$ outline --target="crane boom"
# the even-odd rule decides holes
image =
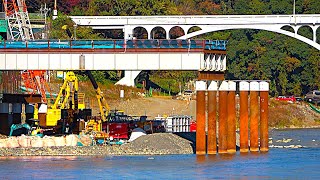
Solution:
[[[78,109],[78,96],[77,98],[78,90],[78,80],[76,76],[73,71],[68,71],[64,80],[64,82],[55,101],[55,102],[52,107],[52,109],[58,109],[71,108],[70,105],[74,106],[74,109]],[[63,97],[62,100],[61,106],[59,108],[58,105],[61,100],[61,97]]]
[[[110,110],[110,108],[106,100],[102,94],[102,92],[98,86],[98,85],[90,71],[86,70],[88,71],[85,71],[93,86],[95,90],[97,99],[98,100],[99,108],[100,113],[102,121],[105,122],[107,119],[108,114]]]

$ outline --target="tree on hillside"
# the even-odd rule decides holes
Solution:
[[[65,15],[59,15],[54,21],[53,19],[51,23],[50,33],[49,35],[50,39],[70,39],[70,38],[66,32],[66,30],[61,27],[66,26],[71,32],[72,30],[73,32],[75,23],[71,20],[71,18]],[[83,27],[79,26],[81,27],[77,27],[76,32],[77,39],[101,39],[98,34],[93,33],[93,32],[92,28],[88,27]]]
[[[89,2],[88,12],[87,10],[86,15],[118,15],[122,16],[129,15],[127,16],[134,15],[163,15],[178,14],[178,12],[173,3],[169,0],[164,0],[160,1],[152,0],[137,1],[131,0],[120,0],[116,1],[110,0],[93,0]]]

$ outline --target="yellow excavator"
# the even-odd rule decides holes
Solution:
[[[85,109],[84,94],[82,93],[78,93],[79,89],[78,82],[78,78],[73,71],[66,72],[64,82],[52,106],[48,107],[46,116],[45,125],[42,122],[42,126],[51,127],[55,127],[57,134],[64,134],[80,132],[82,130],[80,126],[79,119],[83,119],[87,121],[85,131],[89,133],[93,132],[99,136],[105,137],[109,129],[107,128],[105,133],[103,133],[102,128],[102,122],[106,122],[110,110],[109,106],[91,72],[92,71],[85,71],[85,73],[88,77],[94,88],[99,107],[100,118],[91,118],[91,109]],[[35,116],[37,116],[38,109],[36,109]]]
[[[67,73],[66,71],[64,82],[55,100],[53,105],[47,109],[46,122],[46,126],[52,127],[57,125],[58,120],[60,120],[62,116],[61,115],[62,113],[66,114],[67,113],[72,113],[74,114],[79,112],[79,109],[85,109],[84,96],[84,94],[78,94],[79,87],[78,86],[78,80],[76,76],[73,71],[68,71]],[[79,102],[79,96],[81,96],[81,100]],[[68,115],[71,117],[71,114]]]
[[[53,105],[49,108],[48,107],[47,113],[46,126],[54,126],[56,133],[61,134],[77,133],[77,132],[81,131],[80,125],[80,119],[86,120],[87,117],[91,116],[91,109],[85,109],[84,94],[82,93],[78,93],[79,89],[77,76],[71,71],[66,72],[64,82],[55,100]]]

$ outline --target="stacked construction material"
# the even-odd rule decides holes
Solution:
[[[3,139],[0,139],[0,148],[15,148],[42,147],[52,147],[57,146],[55,147],[68,146],[88,146],[92,145],[92,139],[90,136],[86,135],[82,135],[80,136],[72,134],[72,135],[63,136],[57,137],[45,136],[42,138],[38,136],[24,136],[24,135],[16,137],[11,137]]]

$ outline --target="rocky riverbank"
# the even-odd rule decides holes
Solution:
[[[6,148],[0,148],[0,157],[16,156],[115,156],[138,155],[162,155],[185,154],[195,154],[195,149],[196,133],[178,133],[174,134],[168,133],[154,133],[156,134],[145,135],[138,138],[131,142],[120,145],[104,145],[82,146],[63,146],[41,147],[28,147]],[[318,147],[318,138],[306,139],[302,138],[290,133],[295,133],[300,130],[281,130],[277,132],[279,130],[271,130],[274,131],[270,134],[269,143],[269,148],[286,148],[293,149],[297,148]],[[237,133],[236,143],[238,147],[240,146],[239,138],[239,134]],[[318,129],[311,129],[306,131],[315,131]],[[8,138],[2,135],[0,138]],[[294,137],[293,139],[289,137]]]
[[[133,142],[121,145],[105,145],[83,146],[73,146],[51,147],[47,147],[9,148],[0,148],[0,156],[95,156],[118,155],[158,155],[181,154],[193,154],[193,142],[189,141],[178,136],[173,134],[165,133],[158,133],[156,134],[146,135],[140,137]]]

